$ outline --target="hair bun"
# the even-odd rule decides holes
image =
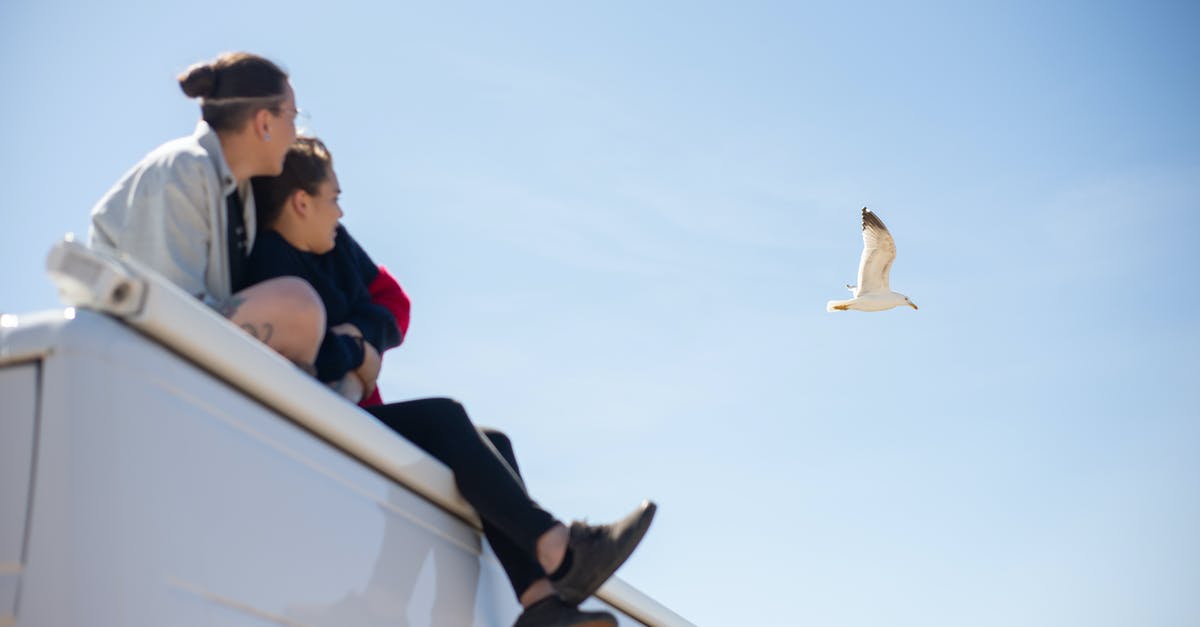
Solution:
[[[183,92],[190,98],[211,97],[215,91],[217,72],[209,62],[194,64],[177,77],[177,79]]]

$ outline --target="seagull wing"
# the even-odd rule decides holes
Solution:
[[[864,245],[858,272],[858,287],[855,297],[874,292],[890,293],[889,279],[890,269],[896,255],[894,240],[881,220],[865,206],[862,210],[862,230]]]

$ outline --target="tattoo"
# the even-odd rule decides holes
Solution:
[[[262,333],[260,335],[258,327],[251,323],[244,323],[240,326],[254,337],[264,343],[268,343],[273,336],[273,326],[270,322],[265,322],[260,325]]]
[[[217,310],[223,317],[230,318],[236,313],[240,305],[244,303],[246,299],[238,296],[232,296],[218,306]]]

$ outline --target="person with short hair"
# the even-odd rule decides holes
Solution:
[[[573,522],[568,528],[530,498],[521,477],[511,442],[502,432],[476,428],[462,405],[448,398],[431,398],[366,407],[369,414],[450,467],[460,492],[482,518],[484,532],[524,609],[514,627],[616,627],[616,618],[609,612],[580,610],[577,605],[592,595],[632,553],[648,529],[657,507],[648,500],[623,519],[609,526]],[[301,137],[290,148],[281,175],[253,180],[262,231],[249,260],[251,280],[270,280],[283,276],[297,276],[311,283],[321,297],[328,314],[327,332],[316,359],[317,376],[346,390],[355,385],[354,402],[371,389],[378,374],[378,355],[396,341],[395,319],[372,300],[357,268],[349,234],[338,223],[343,214],[339,201],[340,188],[330,152],[318,139]]]
[[[256,215],[250,181],[253,176],[280,174],[287,151],[296,136],[295,120],[298,111],[287,74],[271,61],[252,53],[234,52],[192,66],[176,78],[185,95],[200,100],[202,118],[192,135],[162,144],[129,170],[91,210],[90,245],[126,253],[194,296],[307,371],[311,371],[326,326],[322,303],[309,284],[292,276],[250,286],[246,278],[246,262],[257,235]]]

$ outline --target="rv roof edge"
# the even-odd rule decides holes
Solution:
[[[254,338],[153,271],[128,258],[117,258],[114,254],[66,241],[58,243],[48,259],[49,269],[57,284],[69,287],[59,292],[67,305],[99,311],[114,316],[206,369],[217,377],[310,430],[478,527],[480,522],[471,507],[457,494],[451,473],[445,466],[402,438],[393,437],[385,428]],[[141,306],[136,309],[115,304],[103,296],[114,282],[114,276],[125,282],[141,284]]]
[[[267,406],[479,529],[480,519],[457,491],[452,474],[443,464],[393,433],[196,299],[134,260],[67,240],[57,243],[48,255],[47,268],[66,306],[95,310],[117,318],[213,374],[250,397]],[[603,585],[597,596],[632,617],[652,626],[686,627],[692,624],[616,576]]]

